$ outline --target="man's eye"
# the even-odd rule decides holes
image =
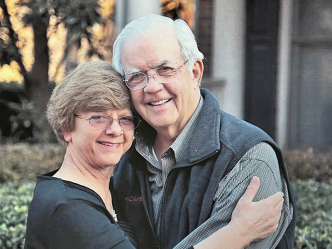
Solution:
[[[146,78],[145,74],[141,73],[137,73],[130,75],[128,81],[131,82],[135,82],[133,83],[138,82],[139,82],[143,80],[144,80],[145,76]]]
[[[174,69],[170,67],[162,67],[158,69],[158,74],[164,76],[166,76],[173,73],[174,71]]]

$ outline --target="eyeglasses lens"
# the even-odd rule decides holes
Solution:
[[[136,129],[140,121],[140,119],[136,117],[132,116],[126,116],[124,117],[120,117],[118,120],[119,124],[123,130],[131,130]],[[90,125],[95,128],[101,129],[105,129],[113,123],[114,119],[111,117],[103,116],[101,116],[97,118],[91,118],[89,121]]]

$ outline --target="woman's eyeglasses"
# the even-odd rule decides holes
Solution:
[[[138,117],[132,116],[123,116],[116,119],[110,116],[102,115],[94,115],[90,117],[84,117],[80,115],[74,114],[74,118],[75,117],[89,121],[90,125],[95,128],[100,129],[106,129],[112,124],[114,120],[117,120],[119,124],[123,130],[132,130],[138,127],[138,126],[141,121]]]

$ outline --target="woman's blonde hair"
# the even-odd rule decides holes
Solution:
[[[122,80],[120,74],[115,71],[110,63],[103,61],[91,61],[80,65],[66,76],[54,89],[50,98],[47,109],[47,119],[60,142],[66,143],[63,136],[63,132],[69,132],[74,130],[73,115],[80,112],[87,112],[92,111],[101,112],[111,109],[132,108],[130,96],[128,90]]]

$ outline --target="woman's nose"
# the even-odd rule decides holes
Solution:
[[[114,134],[115,136],[119,136],[123,134],[123,131],[118,119],[113,119],[112,122],[110,122],[106,129],[106,134]]]

